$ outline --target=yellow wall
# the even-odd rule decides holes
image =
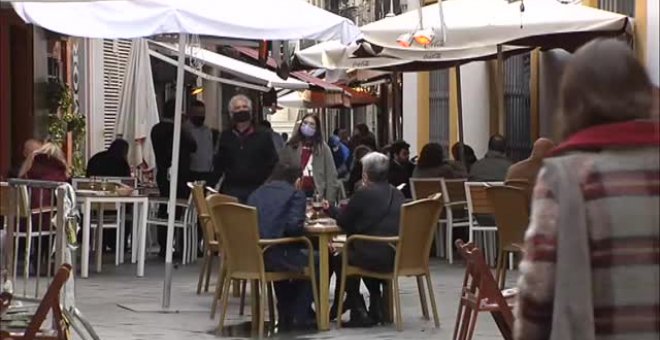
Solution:
[[[646,65],[647,38],[648,31],[647,24],[647,0],[635,0],[635,48],[637,56],[640,62]]]
[[[458,93],[456,71],[455,67],[454,68],[449,69],[449,147],[453,146],[458,140]]]

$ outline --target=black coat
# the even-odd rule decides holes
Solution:
[[[337,222],[342,229],[349,235],[358,234],[376,236],[397,236],[399,231],[400,215],[400,209],[405,200],[401,192],[387,183],[372,183],[354,193],[347,206],[338,213]],[[349,251],[351,264],[367,269],[378,271],[391,271],[394,261],[394,250],[388,245],[380,243],[357,241]]]
[[[214,163],[215,181],[224,175],[224,179],[222,183],[222,191],[238,198],[241,202],[245,202],[250,193],[263,184],[270,175],[274,166],[279,161],[270,133],[263,130],[255,130],[245,135],[240,135],[235,129],[223,131],[220,136],[217,155]]]
[[[389,183],[394,186],[397,187],[402,184],[406,184],[402,190],[402,192],[406,198],[411,198],[409,181],[413,173],[415,165],[409,162],[400,164],[391,160],[390,164],[389,175]]]
[[[162,121],[153,126],[150,134],[152,141],[156,163],[157,172],[156,179],[161,196],[165,196],[169,195],[169,188],[168,169],[171,167],[174,130],[174,124],[170,121]],[[181,132],[177,190],[177,196],[180,198],[187,198],[189,191],[186,182],[191,180],[189,166],[191,153],[196,152],[196,144],[194,140],[186,130],[182,128]]]
[[[111,153],[106,150],[96,154],[87,162],[86,176],[89,177],[93,176],[114,177],[130,177],[131,175],[130,167],[126,159],[118,155]]]

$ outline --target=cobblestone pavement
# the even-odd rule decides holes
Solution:
[[[163,263],[154,259],[146,265],[145,278],[134,277],[135,266],[127,265],[115,267],[106,260],[103,273],[91,272],[88,279],[76,279],[76,303],[83,314],[92,324],[102,339],[216,339],[220,337],[238,339],[248,335],[241,326],[250,321],[249,304],[244,317],[238,315],[238,298],[230,299],[226,324],[229,330],[222,336],[215,335],[219,314],[215,320],[209,319],[214,279],[208,293],[195,295],[198,271],[201,261],[191,265],[178,267],[174,272],[171,309],[167,312],[161,309],[164,269]],[[382,340],[399,338],[412,339],[451,339],[457,310],[457,299],[464,271],[462,263],[450,265],[443,261],[432,261],[433,287],[437,302],[441,325],[437,330],[432,321],[423,321],[415,279],[409,278],[400,280],[403,315],[403,332],[397,332],[393,325],[358,329],[336,329],[334,323],[330,331],[318,332],[276,334],[271,337],[278,339],[377,339]],[[483,313],[478,320],[474,339],[501,339],[498,330],[489,315]],[[515,273],[509,276],[509,284],[514,282]]]

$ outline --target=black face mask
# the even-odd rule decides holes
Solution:
[[[249,121],[251,119],[251,115],[250,111],[236,111],[238,112],[234,112],[232,116],[232,120],[236,123],[240,123]]]
[[[189,119],[192,124],[197,127],[203,126],[205,121],[205,117],[195,116],[191,117]]]

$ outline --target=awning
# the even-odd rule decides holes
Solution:
[[[206,64],[245,80],[255,84],[271,88],[279,88],[299,90],[309,88],[307,84],[296,79],[291,78],[286,80],[281,79],[277,74],[269,70],[232,58],[201,48],[191,46],[186,48],[186,53],[189,57],[201,60]],[[150,41],[151,45],[163,49],[175,56],[178,50],[178,45],[162,42]]]
[[[375,104],[378,102],[378,98],[366,92],[359,91],[350,87],[342,85],[334,85],[344,89],[343,93],[324,92],[317,90],[294,91],[278,98],[278,104],[284,107],[295,108],[352,108]]]
[[[344,90],[340,87],[336,85],[329,82],[323,80],[308,73],[304,71],[297,71],[289,73],[290,75],[309,84],[317,87],[325,91],[332,92],[343,92]],[[244,55],[258,61],[258,51],[252,48],[246,47],[233,47],[233,49]],[[277,66],[276,61],[269,57],[267,61],[267,65],[272,68],[276,68]]]

